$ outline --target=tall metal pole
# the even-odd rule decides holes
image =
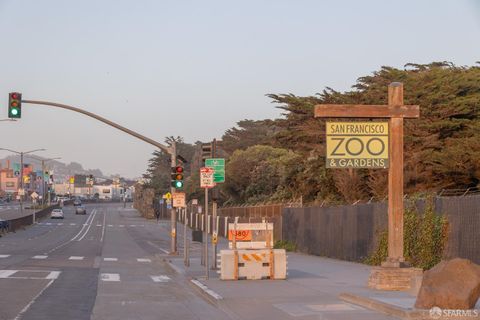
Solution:
[[[45,160],[43,160],[41,161],[42,165],[42,209],[44,208],[45,200]]]
[[[20,174],[20,188],[24,194],[25,190],[24,189],[24,185],[23,168],[24,166],[23,161],[23,157],[24,153],[22,152],[20,152],[21,163]],[[23,211],[23,196],[21,193],[20,195],[20,209],[22,213]]]
[[[204,254],[205,258],[205,266],[206,278],[208,281],[209,277],[209,271],[208,252],[208,225],[209,227],[208,218],[208,192],[208,188],[205,188],[205,244],[204,248],[205,252]]]
[[[171,209],[171,247],[170,254],[175,255],[177,254],[177,232],[176,211],[172,204]],[[174,139],[171,143],[171,166],[172,168],[176,166],[176,153],[177,155],[176,146],[176,142]],[[175,189],[172,185],[171,188],[171,194],[175,193]]]

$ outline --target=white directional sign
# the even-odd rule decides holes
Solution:
[[[34,199],[38,198],[39,195],[35,192],[34,192],[30,195],[32,199]]]
[[[201,188],[212,188],[215,186],[214,177],[214,171],[212,168],[206,167],[202,167],[200,170],[200,184]]]

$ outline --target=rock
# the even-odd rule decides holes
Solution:
[[[435,306],[444,309],[473,309],[480,296],[480,266],[473,263],[469,260],[465,259],[456,258],[448,261],[443,261],[424,273],[422,284],[414,307],[421,309],[429,309]]]

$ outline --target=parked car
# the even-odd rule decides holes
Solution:
[[[62,209],[53,209],[51,213],[51,219],[64,219],[64,214]]]
[[[81,205],[80,205],[76,207],[75,210],[76,214],[86,214],[86,210],[85,206]]]

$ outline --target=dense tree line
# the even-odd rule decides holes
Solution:
[[[282,112],[282,117],[278,119],[238,121],[237,126],[227,130],[221,139],[221,148],[227,160],[226,183],[220,186],[222,200],[226,203],[249,203],[263,201],[290,201],[302,198],[304,202],[315,202],[340,203],[373,198],[381,199],[387,195],[387,170],[371,170],[325,169],[325,121],[313,117],[314,104],[326,103],[359,104],[387,104],[387,85],[394,81],[404,82],[404,104],[420,104],[421,119],[405,120],[405,192],[410,194],[452,188],[465,188],[478,186],[480,177],[480,66],[460,67],[447,62],[437,62],[426,65],[407,64],[403,70],[389,67],[383,67],[371,75],[359,78],[351,91],[340,92],[328,87],[314,96],[302,97],[291,94],[267,94]],[[165,154],[156,153],[150,162],[149,168],[145,176],[160,193],[169,185],[169,167],[164,165]],[[200,143],[188,144],[181,141],[183,150],[190,162],[189,169],[192,173],[187,184],[187,192],[192,195],[199,195],[198,178]]]

